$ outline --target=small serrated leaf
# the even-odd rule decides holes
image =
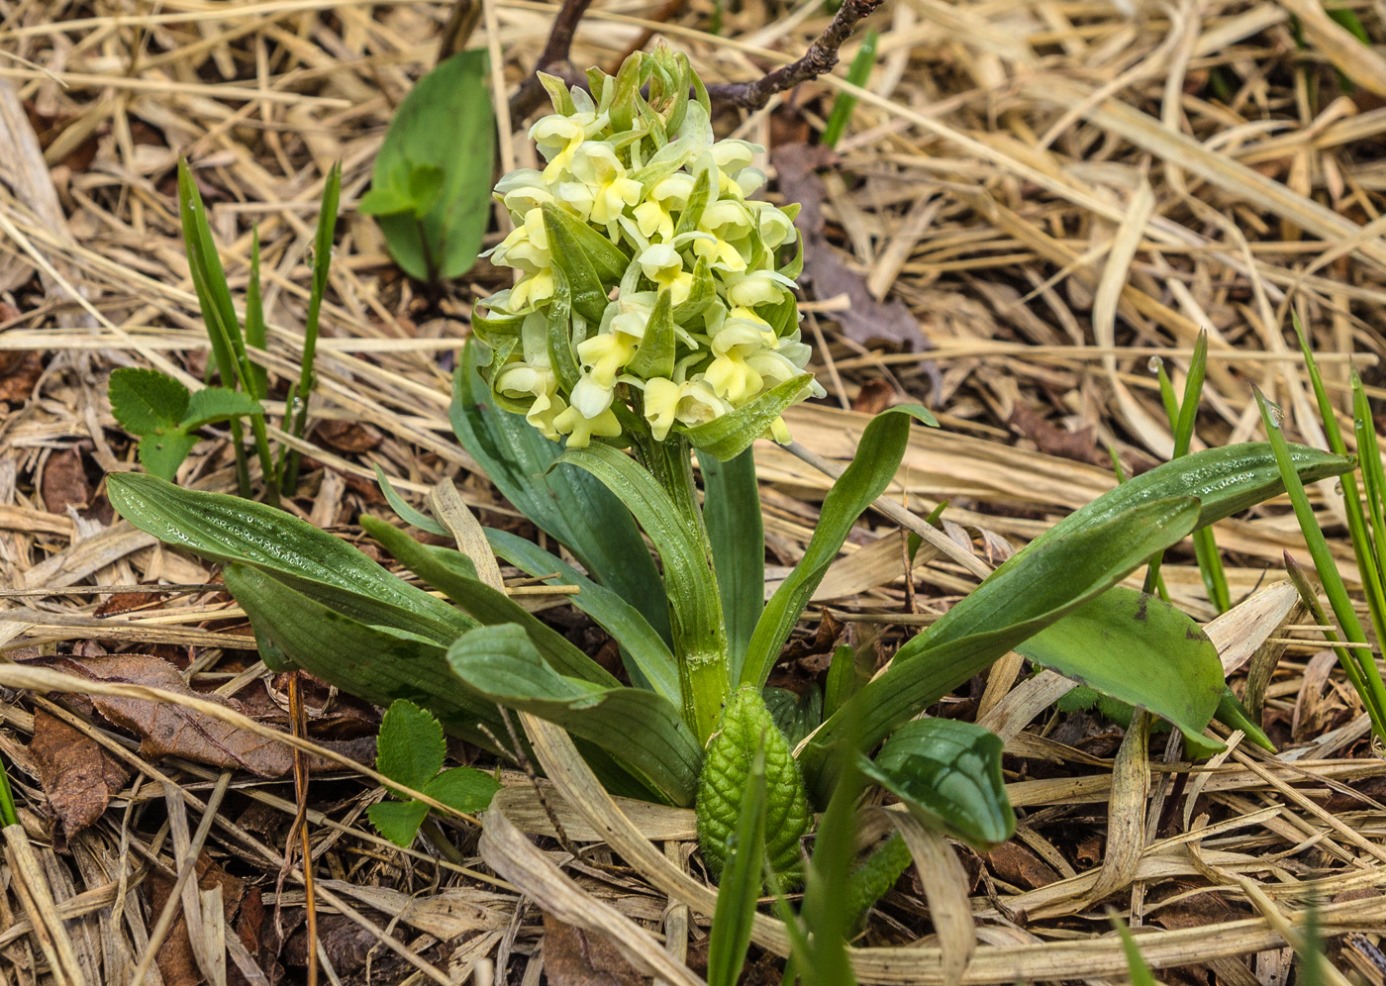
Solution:
[[[186,412],[190,397],[188,388],[169,375],[155,370],[139,368],[120,368],[113,371],[110,377],[108,392],[114,417],[126,430],[138,436],[148,435],[162,428],[174,428]]]
[[[171,482],[175,477],[178,468],[198,441],[197,436],[173,430],[162,434],[148,434],[141,438],[138,447],[139,461],[151,475]]]
[[[377,742],[377,770],[392,780],[415,790],[422,790],[441,770],[446,752],[442,726],[432,714],[409,701],[401,699],[393,702],[383,717]]]
[[[428,806],[422,802],[415,800],[405,802],[391,801],[378,802],[367,809],[368,818],[381,835],[402,848],[408,848],[413,842],[420,827],[428,814]]]
[[[431,797],[460,811],[471,814],[480,813],[488,808],[493,797],[500,787],[499,782],[489,773],[470,767],[456,767],[443,772],[425,785],[423,791]]]
[[[179,423],[181,429],[191,431],[208,424],[239,416],[263,415],[264,410],[258,401],[245,392],[231,390],[224,387],[208,387],[192,394],[187,404],[185,413]]]

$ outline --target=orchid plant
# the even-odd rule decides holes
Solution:
[[[111,501],[135,525],[224,566],[225,583],[252,620],[261,654],[271,667],[297,666],[381,706],[405,698],[431,711],[449,732],[490,748],[506,733],[496,706],[525,711],[566,728],[610,792],[697,808],[701,841],[712,870],[721,870],[749,784],[765,785],[766,858],[782,886],[798,877],[813,805],[826,805],[843,770],[888,789],[928,823],[979,846],[1008,839],[1015,823],[1002,783],[1000,739],[973,724],[919,715],[1010,650],[1167,719],[1198,745],[1212,717],[1238,720],[1214,647],[1190,618],[1162,600],[1116,584],[1149,559],[1200,528],[1282,492],[1274,454],[1262,443],[1189,454],[1120,485],[1031,542],[866,681],[850,647],[840,647],[824,682],[796,695],[766,686],[783,647],[854,525],[893,481],[915,422],[936,424],[923,407],[894,407],[863,425],[855,457],[829,491],[801,561],[766,599],[764,537],[752,446],[758,439],[788,441],[785,411],[817,393],[798,328],[795,210],[752,197],[764,186],[753,144],[714,139],[707,93],[681,53],[632,54],[614,78],[593,70],[584,90],[544,78],[555,111],[530,130],[546,166],[505,175],[494,192],[514,225],[490,256],[517,279],[482,303],[454,385],[453,426],[466,449],[508,501],[565,550],[556,554],[510,532],[480,528],[447,482],[434,491],[432,517],[409,505],[380,477],[399,517],[466,550],[422,545],[392,523],[366,516],[361,526],[444,600],[392,574],[344,542],[268,506],[125,473],[108,478]],[[619,644],[626,674],[620,679],[505,594],[496,559],[543,581],[577,587],[572,601]],[[1302,480],[1343,473],[1349,460],[1296,446],[1289,455]],[[868,860],[869,884],[884,882]]]

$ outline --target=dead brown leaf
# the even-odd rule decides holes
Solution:
[[[58,718],[40,710],[34,715],[34,730],[29,749],[37,768],[40,784],[59,823],[61,840],[69,840],[99,818],[109,803],[110,797],[121,789],[129,777],[129,771],[92,739]]]
[[[77,447],[57,450],[48,457],[42,476],[41,491],[46,510],[54,514],[65,515],[69,507],[83,509],[91,504],[93,489],[87,478],[82,453]]]
[[[106,598],[96,609],[94,615],[98,617],[109,617],[150,607],[166,598],[166,594],[155,591],[143,592],[114,593]]]
[[[825,146],[786,142],[771,152],[780,190],[786,200],[799,202],[802,206],[797,223],[803,235],[804,264],[803,279],[811,287],[813,296],[820,302],[844,295],[850,300],[846,309],[830,313],[848,337],[863,345],[880,342],[901,346],[910,351],[931,347],[920,328],[919,322],[904,304],[897,299],[878,301],[868,289],[865,278],[849,269],[825,236],[822,209],[826,190],[815,172],[836,160],[833,151]]]
[[[896,391],[888,381],[880,378],[873,378],[865,383],[851,403],[851,410],[860,413],[874,415],[892,406],[896,399]]]
[[[1001,845],[981,856],[993,874],[1001,881],[1023,889],[1031,890],[1056,882],[1059,878],[1058,874],[1035,853],[1026,846],[1013,841]]]
[[[1090,425],[1072,432],[1046,418],[1039,410],[1024,402],[1017,402],[1007,423],[1015,433],[1034,442],[1040,451],[1047,454],[1096,465],[1106,464],[1106,457],[1096,448],[1095,429]]]
[[[621,954],[609,938],[599,933],[586,931],[567,924],[545,912],[543,950],[545,970],[550,986],[643,986],[646,980]]]
[[[206,891],[220,888],[224,919],[256,962],[262,962],[262,944],[265,938],[265,912],[259,889],[228,873],[205,852],[196,861],[196,876],[199,889]],[[156,957],[156,963],[165,983],[171,986],[193,986],[204,981],[194,958],[185,918],[180,911]],[[161,870],[151,870],[148,886],[151,912],[160,913],[173,889],[175,877]],[[230,986],[244,986],[248,982],[233,963],[227,963],[227,981]]]
[[[373,450],[381,444],[383,437],[379,430],[362,422],[338,419],[330,419],[320,423],[314,431],[314,437],[335,450],[346,454],[358,454]]]

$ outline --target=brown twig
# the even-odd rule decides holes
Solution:
[[[574,36],[579,23],[592,0],[565,0],[556,16],[545,46],[536,63],[535,72],[528,77],[511,98],[509,107],[512,121],[517,123],[525,118],[543,103],[545,92],[538,78],[538,72],[562,72],[569,57]]]
[[[884,0],[845,0],[830,23],[800,59],[771,72],[754,82],[708,86],[709,97],[715,102],[729,103],[746,109],[758,109],[764,106],[772,96],[831,71],[838,62],[840,46],[850,37],[858,23],[873,13]]]

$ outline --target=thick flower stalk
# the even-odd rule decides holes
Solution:
[[[633,54],[615,78],[593,71],[590,92],[544,78],[555,110],[530,129],[546,167],[513,171],[498,183],[495,195],[510,213],[515,229],[490,253],[493,263],[516,270],[516,284],[486,299],[475,332],[494,350],[488,381],[502,405],[525,416],[546,437],[580,449],[596,438],[662,442],[675,432],[723,457],[762,435],[788,441],[781,410],[821,389],[804,370],[810,350],[801,342],[793,290],[800,259],[778,262],[798,244],[794,209],[750,198],[765,182],[752,163],[760,148],[741,140],[713,141],[706,94],[684,55],[663,49],[653,55]]]

